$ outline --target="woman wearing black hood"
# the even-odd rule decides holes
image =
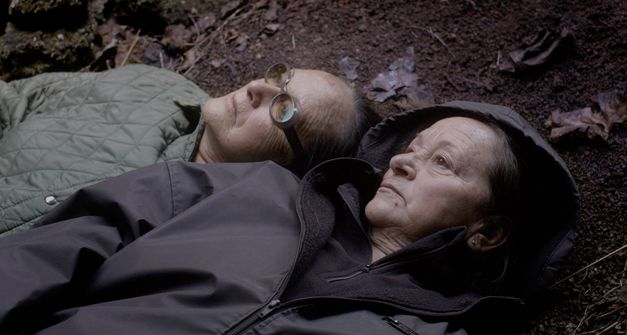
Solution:
[[[500,332],[506,320],[514,319],[554,278],[556,266],[570,248],[578,198],[577,188],[560,158],[521,117],[506,108],[483,104],[457,102],[402,114],[383,121],[363,138],[357,158],[342,158],[324,162],[306,174],[302,180],[273,163],[200,164],[171,162],[142,169],[81,190],[44,219],[39,228],[0,240],[0,330],[10,333],[170,334],[454,334]]]

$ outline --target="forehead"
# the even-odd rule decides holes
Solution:
[[[462,117],[453,117],[440,120],[424,130],[417,135],[412,144],[425,145],[432,149],[445,148],[451,152],[455,159],[463,161],[464,169],[480,168],[484,168],[494,163],[498,156],[498,144],[499,138],[496,132],[489,126],[479,121],[473,119]]]
[[[470,118],[462,117],[449,117],[438,121],[429,127],[417,134],[413,141],[426,141],[435,142],[439,140],[450,141],[461,144],[489,145],[494,144],[497,140],[497,135],[494,130],[487,125],[479,121]]]
[[[293,77],[286,88],[287,92],[297,98],[301,106],[301,110],[311,122],[318,122],[322,125],[331,120],[342,123],[348,119],[354,112],[353,95],[353,91],[351,87],[343,81],[337,77],[324,71],[304,69],[296,69]]]

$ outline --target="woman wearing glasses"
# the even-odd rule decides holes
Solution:
[[[298,175],[325,159],[350,154],[364,132],[378,121],[377,116],[365,106],[350,87],[340,79],[323,71],[295,70],[284,64],[277,64],[267,69],[265,78],[256,80],[225,96],[211,99],[196,85],[173,72],[141,65],[135,65],[100,73],[51,73],[8,83],[0,82],[0,236],[27,229],[42,215],[56,206],[81,187],[157,162],[172,160],[185,160],[203,163],[271,160],[288,167]]]
[[[455,102],[390,117],[369,131],[361,142],[357,158],[339,158],[319,164],[300,179],[274,163],[195,164],[184,162],[168,162],[137,170],[83,189],[42,220],[43,226],[0,240],[0,333],[75,334],[421,334],[426,335],[506,333],[504,326],[510,326],[555,278],[556,269],[571,246],[579,192],[563,162],[533,128],[512,110],[498,106],[465,102]],[[276,97],[284,87],[269,94]]]

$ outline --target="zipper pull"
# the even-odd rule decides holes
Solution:
[[[277,299],[275,299],[271,301],[259,312],[259,317],[264,317],[271,312],[280,305],[281,301]]]

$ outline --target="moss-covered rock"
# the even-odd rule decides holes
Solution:
[[[15,79],[35,75],[43,72],[58,71],[75,71],[80,69],[91,62],[93,58],[92,46],[95,36],[95,25],[91,23],[75,31],[70,31],[62,29],[52,32],[44,32],[40,31],[32,32],[21,31],[12,29],[0,37],[0,71],[4,80]]]
[[[9,9],[9,20],[17,27],[21,30],[54,30],[62,28],[77,28],[85,24],[87,20],[87,10],[88,0],[20,0],[11,2]]]
[[[141,32],[161,34],[164,32],[166,26],[171,25],[182,24],[188,26],[193,24],[189,18],[199,13],[204,13],[215,10],[222,1],[190,0],[108,0],[106,7],[107,15],[112,15],[118,22],[143,30]]]

